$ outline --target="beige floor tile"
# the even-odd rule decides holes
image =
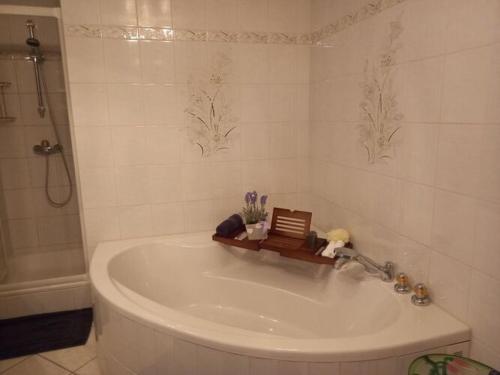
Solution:
[[[70,373],[68,371],[37,355],[29,358],[12,367],[1,375],[67,375]]]
[[[97,359],[94,359],[79,369],[75,371],[75,374],[82,375],[101,375],[100,369],[99,368]]]
[[[96,335],[94,326],[92,325],[86,345],[89,346],[95,347],[96,343]]]
[[[30,356],[21,356],[23,357],[18,357],[10,359],[4,360],[0,360],[0,373],[4,373],[3,372],[17,364],[18,364],[28,358]]]
[[[69,370],[70,371],[74,371],[96,357],[95,346],[96,345],[90,344],[80,346],[62,349],[48,352],[40,353],[41,356]]]

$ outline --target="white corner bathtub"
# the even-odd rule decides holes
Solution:
[[[204,374],[232,375],[299,374],[303,375],[338,374],[406,374],[408,363],[423,352],[460,352],[467,354],[470,333],[469,328],[436,306],[418,307],[411,304],[409,295],[399,295],[392,291],[392,283],[385,283],[375,278],[355,280],[327,265],[317,265],[281,257],[269,251],[254,252],[220,245],[211,241],[210,232],[163,237],[107,242],[99,245],[91,262],[90,275],[96,298],[95,314],[99,362],[102,370],[106,375],[147,374],[165,375]]]

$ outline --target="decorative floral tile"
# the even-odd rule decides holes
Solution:
[[[100,38],[102,37],[101,30],[100,26],[86,25],[66,25],[65,28],[66,32],[69,36],[82,37],[96,38]]]
[[[155,28],[151,27],[149,28],[139,28],[139,39],[144,40],[149,40],[170,41],[174,41],[174,33],[173,29],[169,28]]]
[[[403,30],[400,20],[390,23],[390,31],[385,45],[376,61],[367,61],[364,70],[363,99],[360,104],[362,122],[359,127],[360,133],[360,140],[367,153],[368,163],[373,164],[393,157],[395,136],[401,128],[401,122],[404,116],[399,110],[397,96],[393,85],[397,51],[402,47],[398,40]]]
[[[101,28],[102,38],[114,39],[118,39],[135,40],[139,39],[139,31],[137,27],[117,26],[107,26]]]
[[[238,33],[234,32],[216,31],[208,31],[207,34],[207,41],[226,42],[237,42],[238,40]]]
[[[239,33],[238,34],[238,40],[239,42],[248,43],[267,43],[268,37],[267,33],[251,32],[241,32]]]
[[[231,59],[224,53],[218,53],[213,65],[198,75],[190,78],[188,83],[189,95],[188,105],[185,112],[189,119],[189,138],[192,144],[199,148],[200,153],[202,157],[208,157],[214,154],[231,148],[233,139],[232,140],[238,119],[233,114],[233,109],[227,93],[225,84],[233,63]]]
[[[373,0],[354,12],[346,15],[318,30],[308,33],[301,34],[272,32],[258,32],[250,31],[234,32],[222,30],[189,30],[155,27],[139,27],[96,25],[65,25],[66,33],[70,36],[94,38],[100,38],[156,40],[162,40],[231,42],[273,44],[286,44],[299,45],[315,43],[320,45],[326,39],[343,30],[370,17],[407,0]]]
[[[376,1],[371,1],[353,13],[345,15],[336,21],[327,25],[322,28],[311,33],[312,42],[316,44],[321,44],[322,41],[347,28],[381,12],[387,9],[404,2],[408,0],[374,0]]]

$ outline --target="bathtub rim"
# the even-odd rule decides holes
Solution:
[[[99,303],[105,302],[123,316],[158,332],[199,345],[240,355],[290,361],[339,362],[373,360],[409,354],[433,348],[470,341],[471,337],[470,328],[433,304],[422,309],[411,305],[407,295],[394,295],[399,302],[422,311],[424,317],[433,314],[444,314],[448,319],[450,333],[431,336],[407,337],[404,341],[401,334],[398,340],[388,340],[389,342],[373,341],[380,334],[320,339],[300,339],[268,335],[228,326],[187,315],[148,299],[146,303],[150,303],[154,308],[147,309],[133,301],[120,291],[108,272],[108,264],[115,256],[136,246],[152,244],[193,247],[214,246],[210,232],[193,233],[102,242],[97,247],[90,265],[90,278],[93,290]],[[151,311],[160,308],[162,317]],[[393,287],[387,283],[380,287]]]

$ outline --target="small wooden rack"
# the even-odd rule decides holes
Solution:
[[[261,240],[250,240],[247,238],[240,240],[235,238],[246,230],[242,229],[237,230],[228,237],[224,237],[213,234],[213,240],[227,245],[243,248],[250,250],[257,251],[264,249],[277,252],[282,256],[320,264],[334,264],[335,260],[331,258],[315,255],[320,248],[326,246],[328,240],[321,238],[316,239],[315,249],[312,249],[307,246],[306,239],[310,231],[312,213],[303,211],[296,211],[280,208],[274,208],[271,224],[267,239]]]

